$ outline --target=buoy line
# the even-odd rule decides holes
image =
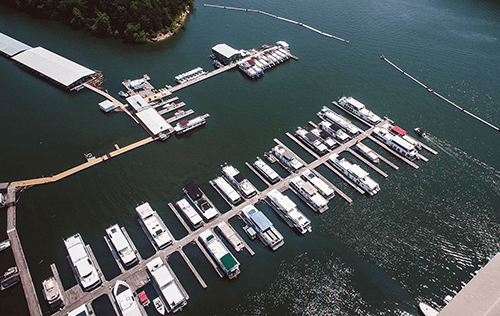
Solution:
[[[209,7],[225,9],[233,10],[250,12],[254,12],[266,15],[283,21],[299,25],[325,36],[328,37],[347,43],[349,43],[349,41],[339,37],[326,33],[314,28],[307,25],[303,23],[288,19],[263,11],[259,10],[242,8],[226,6],[214,5],[208,4],[204,4],[205,7]]]
[[[403,74],[405,75],[423,87],[428,91],[432,93],[453,106],[459,110],[476,119],[494,129],[500,132],[500,128],[499,128],[494,125],[475,115],[459,106],[455,103],[444,97],[436,92],[431,88],[428,87],[418,80],[400,68],[389,60],[383,55],[380,57]]]

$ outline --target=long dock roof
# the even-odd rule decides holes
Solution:
[[[46,49],[41,47],[35,47],[20,53],[12,58],[25,66],[53,80],[66,87],[68,87],[75,82],[87,76],[94,74],[95,72],[68,59]]]
[[[21,52],[32,48],[32,47],[21,42],[2,33],[0,33],[0,52],[8,56],[9,57],[11,57]]]

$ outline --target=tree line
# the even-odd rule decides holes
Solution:
[[[56,20],[68,24],[77,29],[85,29],[99,36],[106,37],[113,36],[132,42],[142,43],[147,41],[161,33],[165,33],[174,30],[178,20],[184,11],[191,10],[194,0],[142,0],[138,1],[132,0],[14,0],[6,0],[8,4],[35,17]]]

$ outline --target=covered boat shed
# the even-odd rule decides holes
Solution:
[[[42,47],[35,47],[24,51],[11,58],[20,64],[30,70],[49,80],[49,81],[67,89],[71,89],[91,78],[91,76],[95,74],[95,72],[70,60],[65,58]]]
[[[219,61],[226,65],[230,64],[229,63],[237,61],[241,56],[241,52],[237,50],[224,43],[221,44],[215,45],[212,49],[213,54],[216,56]]]
[[[32,48],[32,47],[25,44],[2,33],[0,33],[0,53],[10,58],[15,55],[21,52]]]
[[[169,134],[172,130],[172,126],[168,123],[166,121],[155,109],[150,107],[141,111],[136,113],[136,115],[139,119],[147,128],[152,134],[156,136],[160,136],[160,134]]]

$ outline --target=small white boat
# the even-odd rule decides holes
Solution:
[[[440,313],[439,312],[427,304],[423,302],[420,302],[418,306],[421,313],[425,316],[436,316]]]
[[[155,308],[159,314],[164,315],[165,313],[165,307],[160,297],[156,297],[153,301]]]
[[[10,245],[10,240],[6,239],[8,240],[6,240],[2,242],[0,242],[0,251],[1,251],[9,247],[10,247],[11,243]]]

